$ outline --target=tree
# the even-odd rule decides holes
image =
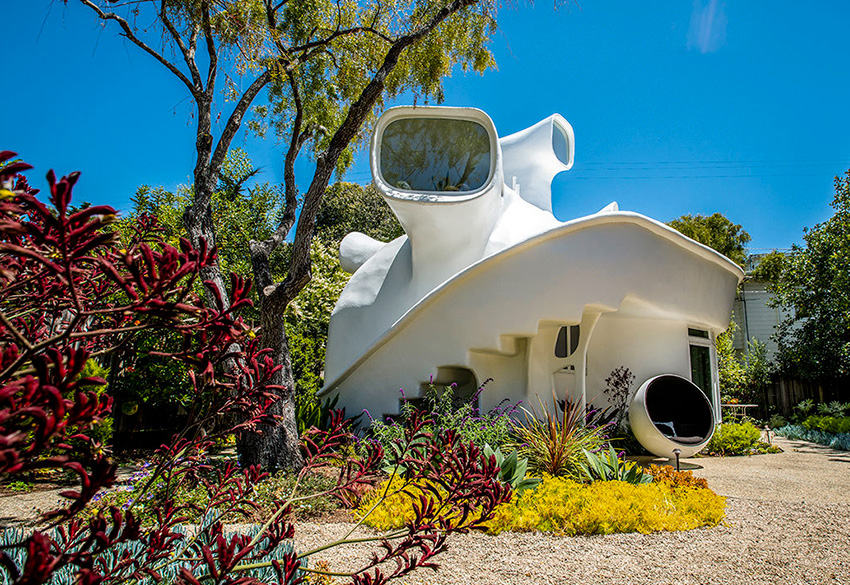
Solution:
[[[783,264],[779,279],[770,287],[775,305],[790,308],[790,313],[778,328],[779,353],[776,360],[785,372],[808,380],[819,381],[850,375],[850,169],[844,176],[835,178],[835,195],[831,205],[834,210],[832,217],[804,232],[805,246],[795,245]]]
[[[765,282],[776,282],[781,276],[787,256],[783,253],[775,250],[760,257],[757,267],[752,270],[750,276],[755,280]]]
[[[669,225],[683,234],[717,251],[743,267],[746,260],[746,254],[744,246],[751,240],[751,236],[739,225],[734,223],[720,213],[715,213],[710,216],[696,215],[684,215],[667,223]]]
[[[318,210],[332,174],[350,163],[351,147],[361,139],[363,128],[372,122],[385,97],[394,97],[407,90],[428,98],[442,99],[442,80],[456,64],[481,72],[494,64],[486,45],[495,26],[492,0],[393,0],[367,4],[341,0],[234,0],[214,3],[209,0],[79,0],[103,20],[118,23],[122,35],[161,63],[186,87],[196,106],[196,160],[192,201],[183,218],[192,242],[216,243],[211,202],[221,166],[247,112],[261,91],[268,88],[269,104],[259,104],[257,111],[267,117],[255,124],[258,129],[267,121],[287,144],[284,159],[284,205],[277,228],[270,237],[250,243],[250,254],[259,300],[262,345],[273,350],[275,363],[283,366],[275,382],[286,389],[276,407],[279,421],[257,433],[242,433],[238,443],[243,464],[260,464],[267,468],[297,468],[301,465],[294,413],[292,364],[284,325],[285,309],[311,279],[311,247]],[[216,88],[223,77],[235,105],[216,139],[213,130]],[[295,162],[309,143],[316,165],[308,188],[302,195],[296,182]],[[295,229],[285,278],[275,280],[270,259]],[[223,72],[228,60],[244,73],[246,90],[239,90]],[[217,286],[225,284],[219,268],[215,265],[204,268],[204,278]],[[145,42],[146,36],[168,45],[163,51],[154,50],[155,42]],[[220,301],[208,293],[207,302],[213,306]],[[145,21],[145,29],[130,23]],[[199,47],[205,49],[202,59],[197,54]]]
[[[404,233],[400,224],[388,205],[377,192],[373,185],[362,186],[354,183],[338,182],[328,188],[317,216],[316,225],[317,235],[328,244],[337,246],[348,233],[358,231],[380,241],[388,242],[400,236]]]
[[[312,280],[287,307],[285,315],[286,333],[291,355],[297,412],[319,408],[315,395],[321,386],[330,313],[349,277],[340,267],[337,250],[340,238],[351,231],[358,230],[377,238],[392,239],[401,229],[387,205],[374,190],[349,183],[338,183],[329,188],[317,220],[317,236],[313,241],[311,254]],[[234,149],[229,154],[222,168],[217,189],[212,198],[214,229],[223,248],[219,261],[223,272],[234,272],[243,277],[250,277],[252,271],[248,254],[249,241],[266,239],[274,232],[281,199],[280,191],[267,183],[248,184],[249,179],[257,179],[259,172],[242,149]],[[160,219],[165,240],[173,244],[186,234],[180,218],[191,203],[192,187],[182,186],[173,193],[161,187],[142,186],[136,193],[132,212],[120,223],[131,227],[142,216],[151,215]],[[185,392],[174,387],[181,381],[179,376],[164,380],[156,375],[163,366],[149,367],[155,362],[145,355],[146,369],[135,367],[131,374],[124,374],[116,389],[138,388],[149,394],[151,385],[161,389],[160,398],[175,399]],[[290,244],[285,242],[273,258],[272,272],[276,279],[284,277]],[[247,319],[259,320],[259,313],[252,308],[243,311]],[[155,340],[161,344],[166,340],[160,337]],[[168,368],[174,369],[173,363],[166,362]],[[305,422],[298,418],[299,429]]]

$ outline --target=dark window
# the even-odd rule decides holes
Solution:
[[[707,397],[711,398],[713,394],[711,391],[711,368],[710,349],[708,346],[694,345],[690,345],[690,354],[692,382],[702,390]]]
[[[387,125],[381,138],[380,153],[380,169],[384,181],[400,190],[423,192],[439,192],[443,194],[462,193],[474,191],[484,186],[490,174],[491,154],[490,138],[486,129],[476,122],[465,120],[430,118],[409,118],[394,121]]]
[[[559,358],[564,358],[568,357],[574,353],[578,347],[580,336],[580,325],[574,325],[567,327],[560,327],[556,341],[555,352],[555,356]]]
[[[698,329],[688,328],[688,335],[691,337],[697,337],[707,339],[709,339],[709,335],[708,331],[700,330]]]

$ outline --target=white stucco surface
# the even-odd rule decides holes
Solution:
[[[728,326],[735,289],[744,273],[730,260],[653,219],[609,205],[594,215],[561,222],[551,214],[550,179],[571,166],[574,149],[572,129],[561,116],[553,116],[525,131],[496,142],[492,122],[480,110],[431,108],[391,109],[377,126],[371,154],[375,183],[401,221],[407,235],[383,245],[352,235],[343,240],[343,266],[355,271],[331,315],[323,393],[336,393],[351,414],[367,408],[374,416],[398,412],[399,387],[414,395],[442,366],[470,370],[479,382],[494,378],[481,397],[481,408],[490,408],[506,398],[513,401],[550,397],[553,390],[580,400],[604,403],[604,380],[616,367],[628,367],[636,376],[638,385],[655,374],[674,373],[690,379],[688,328],[699,328],[714,336]],[[489,181],[474,193],[411,193],[383,183],[379,167],[380,133],[391,121],[408,116],[438,117],[447,113],[479,122],[493,134]],[[554,355],[555,342],[562,326],[580,325],[580,334],[574,352],[564,358]]]

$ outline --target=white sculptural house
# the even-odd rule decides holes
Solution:
[[[574,132],[567,120],[556,114],[527,129],[500,139],[489,116],[473,108],[401,107],[388,109],[377,123],[370,147],[373,182],[398,218],[407,235],[385,244],[358,233],[349,234],[340,244],[340,265],[353,275],[331,315],[323,395],[337,395],[350,414],[366,409],[375,417],[399,412],[401,388],[414,397],[431,379],[440,384],[458,382],[458,392],[471,394],[484,379],[493,378],[479,398],[484,411],[507,399],[516,403],[551,399],[553,391],[585,404],[606,406],[605,380],[615,368],[626,367],[636,376],[637,391],[631,401],[630,418],[635,435],[652,453],[669,458],[677,448],[683,458],[697,452],[708,440],[721,413],[714,338],[728,326],[736,288],[744,272],[729,259],[657,221],[637,213],[620,211],[614,202],[592,215],[562,222],[552,214],[551,180],[574,163]]]

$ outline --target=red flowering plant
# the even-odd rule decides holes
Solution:
[[[237,312],[249,304],[250,281],[232,276],[230,303],[224,303],[212,283],[204,283],[215,301],[210,308],[193,291],[202,268],[215,261],[215,251],[202,245],[198,251],[183,239],[178,249],[160,241],[155,218],[143,217],[123,242],[110,227],[117,213],[108,205],[73,209],[70,198],[79,173],[57,179],[48,172],[50,207],[41,201],[21,173],[32,168],[7,151],[0,152],[0,480],[40,469],[61,469],[77,475],[80,487],[62,492],[67,504],[44,514],[46,528],[0,537],[0,574],[8,583],[33,584],[67,580],[82,583],[164,582],[194,584],[300,583],[305,577],[308,556],[345,542],[365,540],[351,537],[299,554],[293,548],[292,506],[299,500],[298,481],[311,470],[339,457],[340,448],[354,440],[349,423],[336,411],[327,430],[309,429],[302,439],[306,462],[292,491],[263,525],[245,533],[227,529],[223,520],[255,510],[254,487],[267,476],[255,467],[244,469],[234,462],[213,469],[204,455],[218,435],[274,422],[268,412],[278,390],[268,382],[277,367]],[[163,485],[155,522],[144,526],[134,514],[132,501],[123,511],[113,507],[83,518],[80,513],[97,493],[116,482],[116,467],[91,431],[111,410],[111,397],[91,389],[106,382],[81,375],[88,360],[102,360],[141,334],[160,330],[178,333],[182,339],[182,348],[165,356],[191,366],[191,422],[157,451],[153,471],[139,491],[139,499],[157,482]],[[411,482],[446,486],[418,503],[416,519],[403,530],[377,538],[382,548],[356,572],[342,573],[354,583],[383,583],[421,566],[434,567],[432,557],[444,549],[447,534],[478,528],[510,494],[510,488],[499,482],[496,462],[450,433],[431,437],[422,422],[412,432],[408,450],[398,461]],[[340,468],[337,484],[329,492],[349,502],[374,482],[384,455],[380,445],[370,445],[362,456],[336,461]],[[208,494],[204,506],[178,502],[177,493],[187,485],[202,485]],[[195,526],[184,528],[190,507],[200,519]],[[440,510],[454,510],[452,523],[440,520]]]

